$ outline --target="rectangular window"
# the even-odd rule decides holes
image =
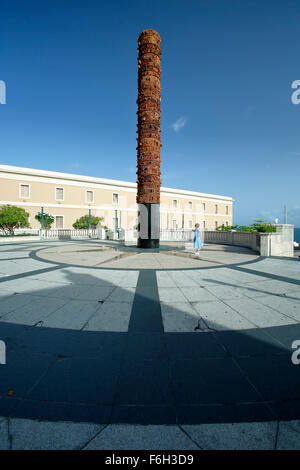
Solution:
[[[229,225],[227,220],[226,222],[226,226],[228,226]]]
[[[218,226],[218,221],[215,221],[215,230]]]
[[[55,189],[55,199],[58,201],[63,201],[64,199],[64,188],[58,187],[56,188]]]
[[[30,198],[30,185],[28,184],[20,184],[20,197],[23,198]]]
[[[218,212],[218,206],[216,203],[215,208],[215,214],[219,213]]]
[[[206,204],[204,203],[202,203],[202,211],[204,212],[206,209]]]
[[[113,193],[113,204],[118,204],[119,202],[119,195],[117,193]]]
[[[86,193],[86,201],[87,203],[91,203],[94,202],[94,192],[91,190],[87,190]]]
[[[190,200],[188,204],[189,208],[188,206],[189,210],[192,210],[193,206],[192,202]]]
[[[177,229],[178,228],[177,223],[177,222],[174,218],[173,221],[173,229]]]
[[[188,224],[189,222],[189,228],[192,229],[192,220],[189,220]]]
[[[204,230],[206,227],[205,221],[203,221],[203,225],[202,223],[203,227]]]
[[[229,213],[229,209],[227,205],[226,207],[226,215],[230,214]]]
[[[64,217],[62,216],[55,216],[55,228],[58,229],[63,229],[64,227]]]
[[[177,200],[173,200],[173,208],[177,209],[178,205],[178,201]]]

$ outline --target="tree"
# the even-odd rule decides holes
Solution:
[[[16,228],[30,228],[30,225],[28,221],[29,214],[24,209],[14,206],[9,205],[1,206],[0,215],[0,229],[5,232],[13,235]]]
[[[249,226],[259,232],[276,232],[276,226],[263,220],[256,219],[253,224],[252,224]]]
[[[54,223],[54,218],[53,216],[49,214],[44,212],[43,214],[44,224],[44,228],[46,229],[50,229],[52,224]],[[35,219],[39,221],[41,224],[42,227],[42,213],[40,212],[35,215]]]
[[[89,215],[85,215],[76,220],[73,224],[73,227],[76,229],[88,229],[89,227]],[[103,217],[99,217],[91,216],[91,228],[95,229],[98,225],[99,223],[103,222],[104,218]]]
[[[238,227],[238,225],[233,226],[229,226],[221,225],[216,228],[217,231],[227,231],[236,230]]]

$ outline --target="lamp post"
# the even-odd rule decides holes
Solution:
[[[44,206],[45,205],[41,204],[41,229],[44,230]]]
[[[92,230],[91,221],[91,207],[90,205],[88,206],[89,210],[89,217],[88,226],[89,238],[91,238],[91,228]]]
[[[284,224],[287,224],[287,207],[288,206],[284,205]]]
[[[91,207],[89,206],[88,205],[89,209],[89,217],[88,228],[90,232],[91,229]]]
[[[115,233],[117,233],[118,225],[117,220],[118,222],[117,215],[117,208],[115,208]]]

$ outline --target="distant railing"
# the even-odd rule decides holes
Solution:
[[[192,229],[165,229],[160,231],[160,240],[163,241],[190,241],[192,240],[194,235]]]
[[[50,239],[66,239],[87,238],[97,238],[97,229],[74,229],[70,230],[66,229],[52,229],[48,230],[41,230],[41,235],[43,238]]]
[[[213,230],[215,231],[204,231],[204,243],[214,243],[234,245],[248,247],[255,251],[259,251],[260,237],[257,232],[246,232],[224,231],[219,231]]]

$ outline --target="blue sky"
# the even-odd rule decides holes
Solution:
[[[300,226],[299,178],[300,172],[300,105],[291,104],[292,82],[300,78],[299,46],[300,32],[300,2],[296,0],[150,0],[116,0],[112,1],[72,0],[14,1],[2,0],[0,10],[0,77],[7,85],[7,104],[0,106],[0,163],[132,181],[136,180],[137,38],[142,29],[155,28],[162,36],[162,180],[164,186],[232,196],[235,200],[234,223],[249,224],[255,218],[283,221],[283,205],[288,204],[288,222]]]

